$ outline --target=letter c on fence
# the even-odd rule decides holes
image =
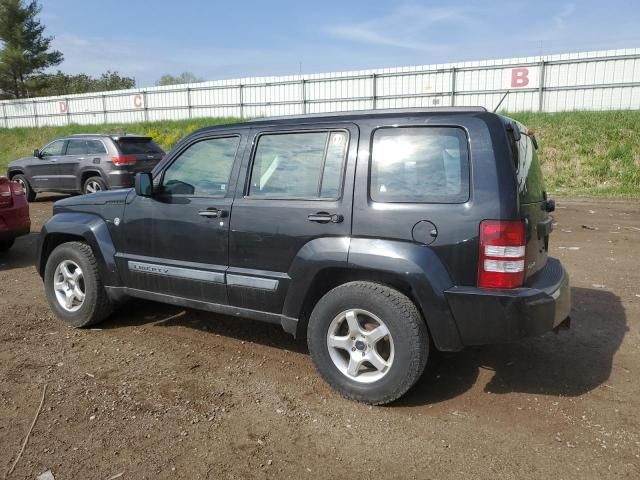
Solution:
[[[529,83],[529,68],[512,68],[511,85],[512,88],[519,88],[526,87]]]
[[[67,101],[60,101],[59,104],[59,109],[60,113],[66,113],[68,109]]]
[[[143,96],[141,94],[137,94],[133,96],[133,103],[135,108],[144,108]]]

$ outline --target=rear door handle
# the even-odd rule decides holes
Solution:
[[[228,216],[228,212],[226,210],[222,210],[215,208],[208,208],[210,209],[201,210],[198,214],[203,217],[212,218],[223,218]]]
[[[50,159],[50,162],[53,163],[57,162],[57,159]]]
[[[343,215],[337,214],[332,214],[325,212],[319,212],[315,214],[309,214],[307,218],[310,222],[325,223],[341,223],[344,219]]]

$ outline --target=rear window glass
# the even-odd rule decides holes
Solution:
[[[378,202],[438,203],[463,203],[469,199],[469,165],[466,133],[461,128],[449,127],[401,127],[399,128],[382,128],[375,131],[373,139],[371,162],[370,195],[372,200]]]
[[[162,154],[164,153],[158,145],[149,138],[141,137],[140,138],[132,137],[130,138],[121,138],[116,141],[117,144],[122,153],[127,155],[146,154],[156,154],[154,153]]]

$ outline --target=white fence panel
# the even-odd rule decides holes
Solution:
[[[453,64],[391,68],[362,71],[276,77],[246,78],[142,89],[0,102],[0,128],[33,127],[48,125],[118,123],[209,117],[258,117],[369,109],[443,106],[483,106],[492,110],[499,104],[502,111],[546,111],[640,109],[640,49],[621,50],[457,63]]]

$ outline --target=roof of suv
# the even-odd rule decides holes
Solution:
[[[86,134],[74,134],[66,136],[60,138],[109,138],[116,139],[125,137],[132,138],[151,138],[143,135],[130,134],[124,133],[104,134],[100,134],[88,133]]]
[[[396,116],[415,114],[444,113],[459,113],[463,114],[474,113],[486,113],[487,109],[483,107],[465,106],[452,107],[441,107],[407,108],[367,110],[307,114],[258,118],[246,120],[240,123],[209,126],[196,131],[203,132],[229,128],[247,128],[261,124],[298,123],[304,123],[314,120],[332,119],[345,120],[352,120],[371,117]]]

